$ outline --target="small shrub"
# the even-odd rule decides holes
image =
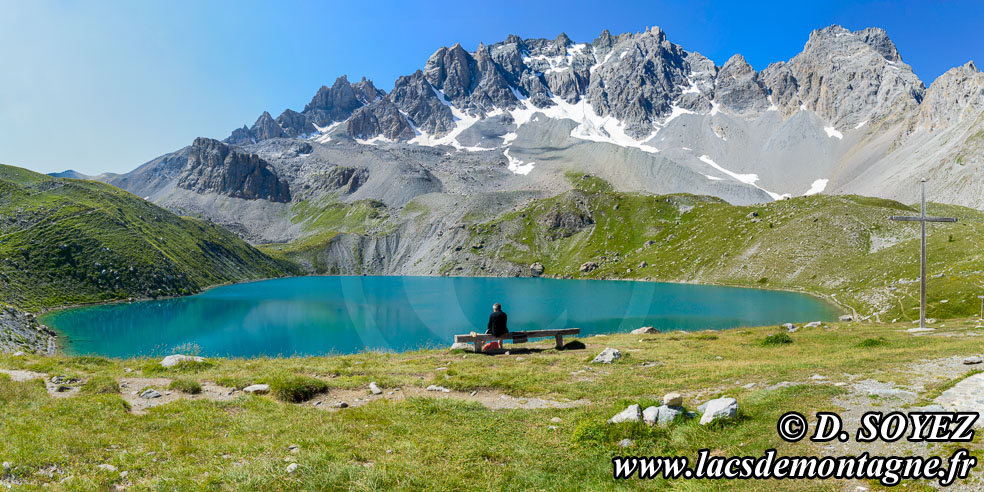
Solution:
[[[104,376],[97,376],[89,379],[81,388],[81,392],[89,394],[120,394],[120,387],[116,380],[110,377]]]
[[[706,333],[702,333],[695,335],[694,339],[699,340],[717,340],[718,336],[714,334]]]
[[[296,403],[303,402],[311,399],[315,395],[327,391],[329,385],[321,380],[309,377],[308,376],[280,376],[272,379],[269,383],[273,395],[279,400],[287,402]]]
[[[201,394],[202,388],[199,382],[195,380],[187,378],[182,378],[173,380],[172,381],[169,386],[169,390],[178,391],[188,394]]]
[[[856,346],[859,348],[872,348],[887,345],[888,341],[882,337],[876,338],[869,338],[862,341]]]
[[[775,346],[793,343],[793,341],[788,334],[784,333],[780,333],[771,335],[764,338],[761,343],[764,346]]]
[[[613,439],[612,431],[614,427],[606,422],[601,422],[590,420],[585,420],[577,425],[571,435],[571,441],[575,444],[579,445],[598,444],[610,443]]]

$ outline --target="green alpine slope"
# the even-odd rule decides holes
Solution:
[[[296,273],[290,264],[270,258],[226,230],[207,221],[178,216],[129,193],[99,182],[54,178],[15,167],[0,165],[0,301],[31,311],[62,305],[139,297],[166,296],[194,293],[212,285]]]
[[[918,319],[919,224],[892,222],[888,216],[919,214],[917,209],[893,201],[866,197],[816,195],[751,206],[734,206],[714,198],[685,195],[653,196],[613,192],[595,177],[570,177],[579,182],[575,190],[536,202],[491,221],[470,226],[474,241],[485,246],[472,252],[524,265],[541,262],[548,276],[584,278],[620,278],[709,283],[807,291],[833,300],[858,313],[885,321]],[[930,225],[928,242],[929,316],[940,318],[978,314],[980,306],[977,296],[984,293],[984,213],[969,208],[931,204],[928,213],[958,217],[958,224]]]

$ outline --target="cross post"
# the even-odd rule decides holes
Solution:
[[[958,222],[956,218],[926,216],[926,210],[925,187],[926,179],[921,179],[921,215],[917,217],[905,216],[893,216],[889,217],[890,220],[901,221],[920,222],[921,228],[921,271],[920,278],[921,282],[920,289],[920,328],[925,328],[926,312],[926,226],[927,222],[947,222],[951,223]]]

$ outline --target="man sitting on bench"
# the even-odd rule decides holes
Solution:
[[[509,332],[507,328],[507,314],[503,312],[499,303],[493,303],[493,311],[490,315],[486,334],[490,334],[501,339],[484,344],[482,351],[486,351],[503,348],[501,337]]]

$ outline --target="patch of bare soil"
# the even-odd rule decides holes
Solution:
[[[229,401],[242,393],[207,381],[201,383],[202,391],[198,394],[188,394],[177,391],[167,390],[172,380],[165,378],[124,378],[119,380],[121,395],[131,406],[131,412],[135,414],[144,414],[150,408],[183,399],[197,400]],[[140,396],[146,389],[153,389],[162,396],[151,398]]]

